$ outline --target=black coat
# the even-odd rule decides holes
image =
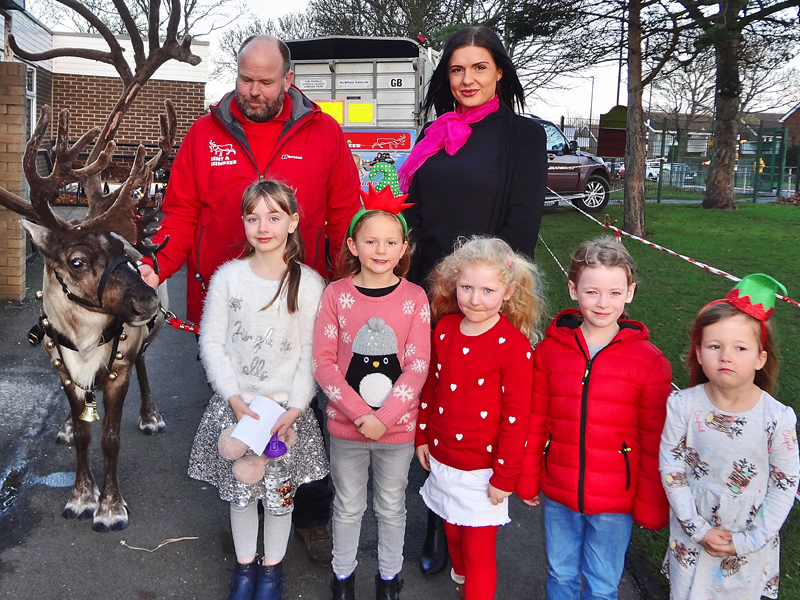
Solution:
[[[408,222],[414,251],[409,279],[420,284],[437,262],[452,251],[453,245],[458,237],[479,234],[489,234],[503,239],[516,251],[533,258],[542,215],[547,182],[546,134],[539,123],[501,107],[498,111],[471,125],[472,133],[464,146],[452,157],[443,149],[429,158],[415,173],[407,200],[415,204],[404,213]]]

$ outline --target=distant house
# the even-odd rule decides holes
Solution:
[[[116,71],[109,65],[84,59],[61,57],[34,63],[28,62],[15,55],[8,44],[8,35],[12,33],[19,47],[29,52],[38,53],[57,48],[70,47],[108,49],[102,36],[96,35],[53,32],[24,10],[24,0],[0,0],[0,19],[4,28],[4,45],[0,66],[0,186],[21,197],[28,196],[27,183],[22,173],[22,157],[26,143],[45,104],[52,106],[54,117],[50,135],[55,136],[58,111],[64,108],[70,109],[70,139],[75,140],[92,127],[104,124],[122,90]],[[158,113],[162,111],[164,99],[170,98],[176,107],[178,118],[176,143],[180,144],[190,124],[205,112],[205,86],[208,76],[208,43],[194,41],[191,50],[203,60],[198,67],[171,61],[162,66],[141,91],[117,133],[118,155],[132,152],[135,144],[156,144],[159,137]],[[22,300],[25,296],[25,272],[26,238],[19,226],[17,214],[0,207],[0,246],[4,249],[0,272],[0,299]],[[133,62],[132,46],[129,39],[119,36],[118,40],[125,49],[126,60]]]
[[[795,146],[800,145],[800,101],[797,104],[781,117],[779,121],[782,126],[788,127],[789,131],[789,135],[788,137],[790,146]]]

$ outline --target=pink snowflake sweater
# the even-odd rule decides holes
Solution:
[[[532,349],[526,337],[503,316],[491,329],[478,336],[466,336],[459,330],[463,315],[459,313],[442,317],[436,326],[433,337],[432,367],[422,395],[418,429],[416,433],[416,446],[428,444],[430,454],[441,463],[464,471],[493,468],[490,484],[501,490],[512,492],[519,477],[530,415],[533,375]]]
[[[430,311],[426,295],[422,288],[403,279],[395,290],[383,297],[369,297],[359,293],[349,277],[331,283],[324,292],[315,330],[312,367],[316,379],[329,400],[326,411],[328,432],[337,438],[354,441],[366,441],[353,424],[355,420],[370,413],[378,403],[375,415],[388,429],[379,441],[383,443],[407,443],[413,440],[419,407],[419,396],[427,376],[430,356]],[[399,376],[393,384],[383,379],[385,387],[380,384],[381,377],[371,372],[373,364],[378,370],[399,360]],[[385,398],[376,402],[372,397],[370,406],[360,394],[377,389],[369,383],[376,380]],[[346,381],[360,378],[359,392]]]

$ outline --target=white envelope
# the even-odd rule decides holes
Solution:
[[[231,435],[247,444],[258,456],[262,455],[271,437],[271,432],[278,419],[286,412],[282,407],[272,400],[262,396],[255,396],[249,405],[250,409],[257,413],[261,417],[257,420],[248,415],[244,415],[234,429]]]

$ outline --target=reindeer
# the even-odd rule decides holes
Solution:
[[[163,63],[173,58],[196,66],[201,59],[190,52],[191,36],[178,42],[176,35],[180,17],[180,0],[171,0],[171,12],[163,45],[159,43],[159,2],[150,2],[148,56],[144,55],[144,42],[124,3],[114,2],[133,42],[136,69],[133,74],[122,54],[123,50],[107,26],[76,0],[58,0],[86,18],[109,43],[110,52],[72,48],[59,49],[33,54],[20,49],[11,35],[8,44],[22,58],[33,61],[62,56],[89,58],[114,65],[122,80],[124,89],[104,127],[94,127],[70,146],[68,109],[59,114],[53,170],[43,177],[36,170],[36,153],[50,127],[51,109],[45,105],[23,158],[23,170],[30,187],[30,202],[0,188],[0,204],[26,217],[21,224],[45,260],[43,290],[37,296],[42,301],[42,315],[30,335],[32,344],[43,340],[44,348],[58,374],[70,404],[70,414],[59,437],[74,441],[77,457],[76,480],[63,513],[64,518],[92,518],[94,531],[122,530],[128,526],[128,512],[117,483],[121,415],[133,364],[136,368],[142,397],[139,422],[141,430],[154,434],[165,426],[151,398],[143,352],[164,321],[157,293],[143,282],[135,262],[144,255],[152,257],[157,268],[156,253],[160,248],[147,241],[145,228],[154,217],[138,215],[138,190],[150,187],[153,172],[165,164],[173,145],[177,119],[172,102],[165,101],[165,113],[160,116],[159,152],[146,163],[144,146],[138,147],[128,179],[117,189],[105,195],[102,190],[101,171],[109,165],[116,149],[113,139],[127,111],[143,85]],[[85,219],[66,222],[53,213],[49,203],[60,188],[78,182],[86,191],[89,209]],[[98,420],[95,397],[101,393],[105,409],[101,442],[104,459],[104,478],[102,491],[96,486],[89,459],[92,420]],[[83,167],[76,166],[79,155],[94,144]]]

